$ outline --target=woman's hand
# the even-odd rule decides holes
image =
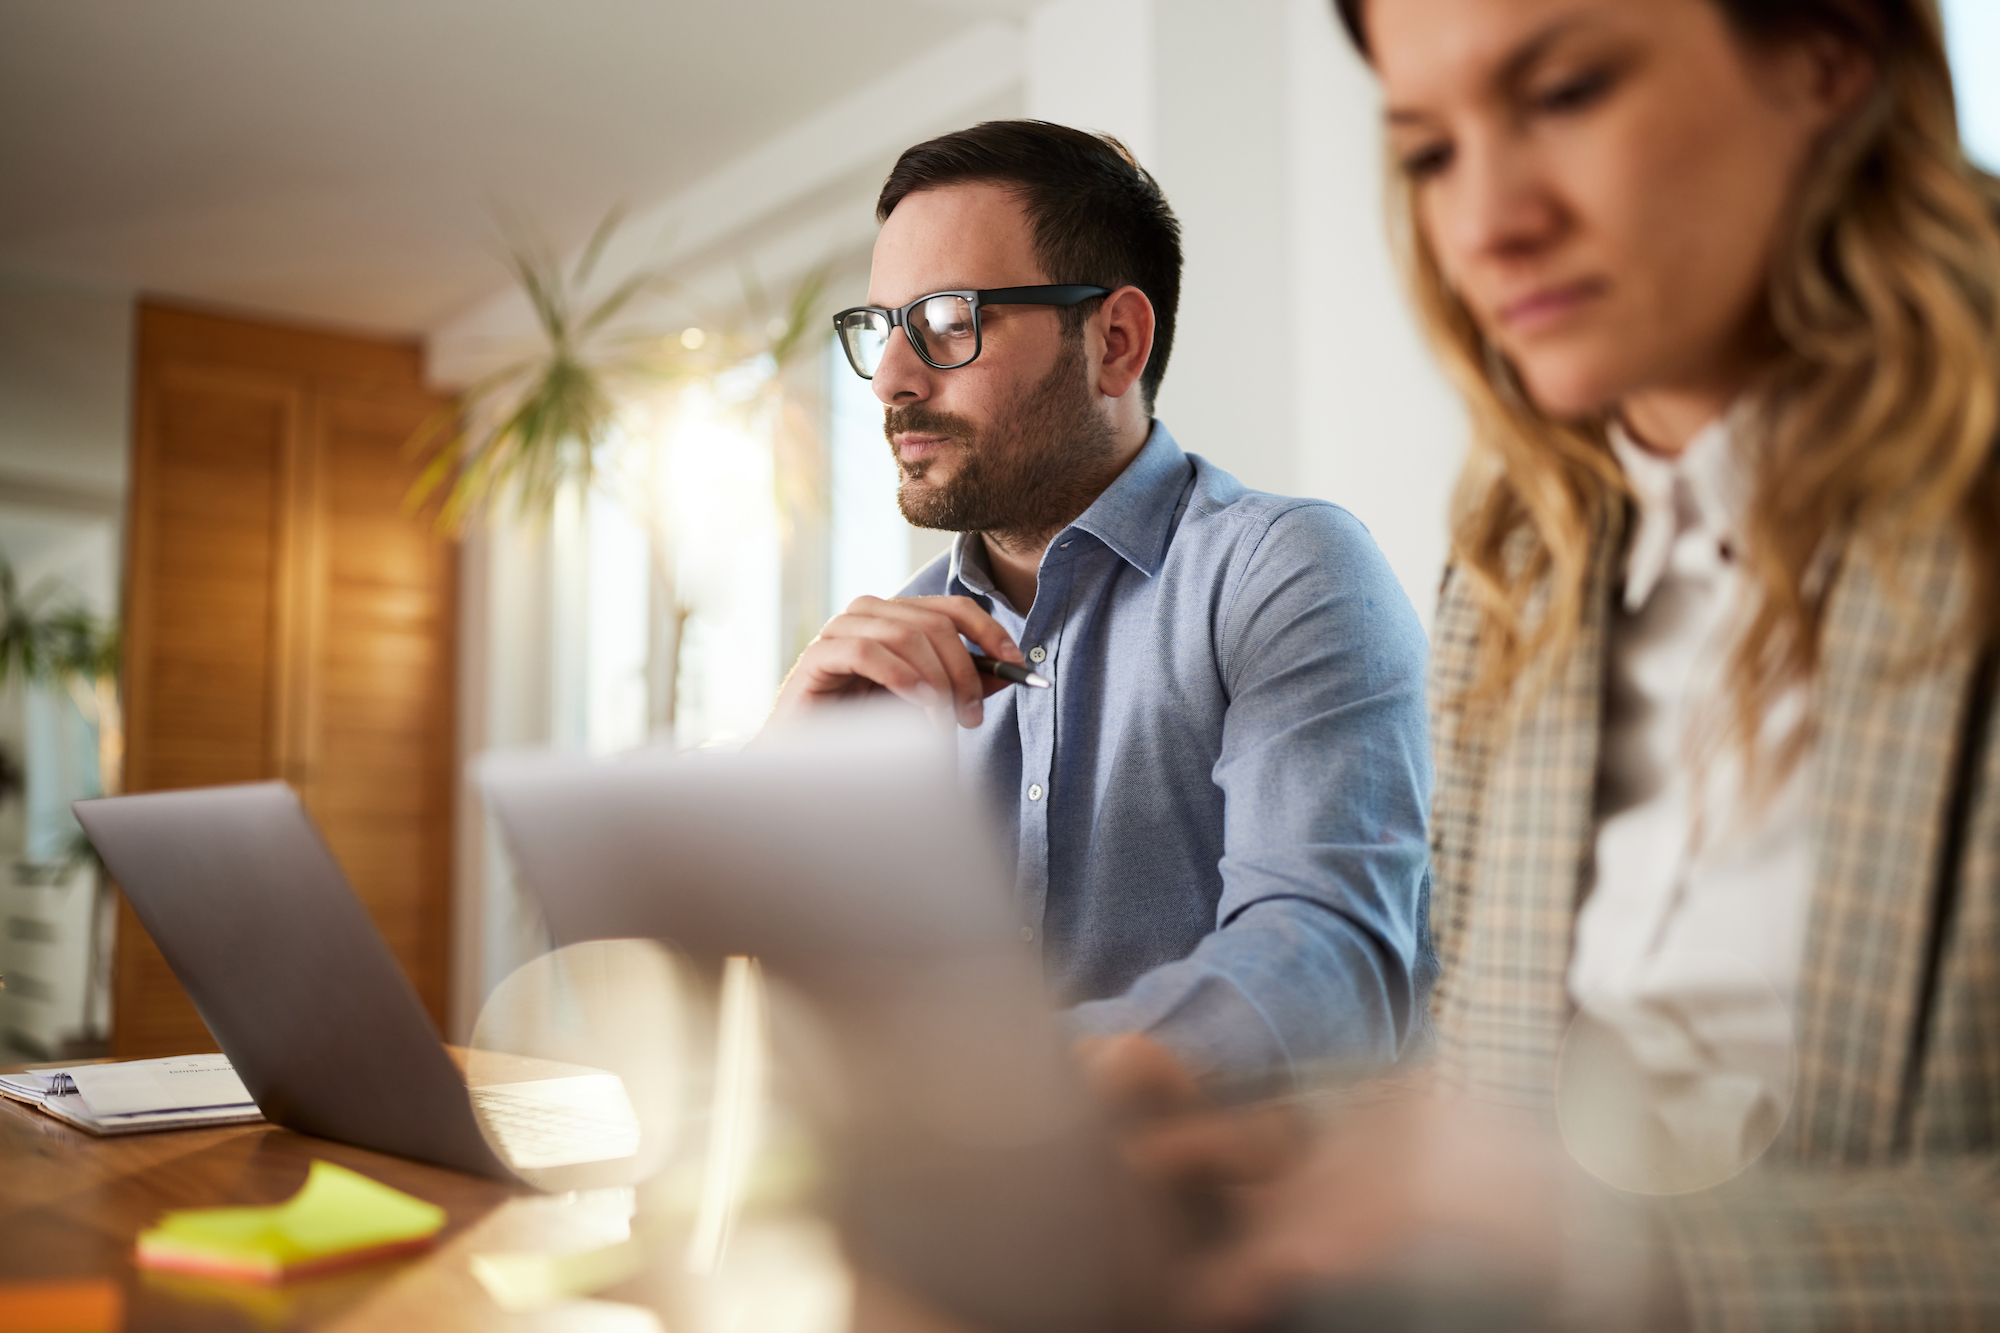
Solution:
[[[1499,1114],[1409,1083],[1382,1083],[1351,1094],[1318,1121],[1307,1149],[1278,1177],[1243,1188],[1233,1201],[1239,1230],[1200,1258],[1189,1278],[1186,1300],[1200,1327],[1222,1329],[1251,1328],[1307,1299],[1343,1310],[1342,1294],[1367,1293],[1368,1308],[1379,1311],[1394,1303],[1420,1309],[1442,1300],[1483,1316],[1487,1327],[1506,1327],[1547,1308],[1563,1282],[1568,1252],[1564,1223],[1568,1172],[1558,1144]]]
[[[1163,1045],[1143,1035],[1129,1034],[1111,1038],[1089,1038],[1077,1044],[1077,1052],[1094,1092],[1113,1117],[1124,1162],[1142,1179],[1190,1201],[1275,1178],[1303,1149],[1305,1120],[1290,1102],[1264,1101],[1233,1107],[1214,1102],[1178,1058]]]

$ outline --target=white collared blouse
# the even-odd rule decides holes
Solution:
[[[1564,1133],[1586,1164],[1630,1187],[1673,1192],[1718,1182],[1755,1159],[1774,1137],[1788,1109],[1795,1065],[1792,1021],[1813,875],[1809,820],[1812,755],[1779,772],[1779,748],[1805,718],[1809,691],[1795,685],[1768,710],[1757,743],[1756,773],[1727,729],[1732,717],[1726,674],[1751,589],[1740,557],[1751,486],[1740,411],[1711,425],[1676,458],[1655,454],[1615,427],[1611,444],[1632,485],[1636,511],[1619,603],[1610,621],[1603,739],[1596,792],[1594,873],[1578,918],[1568,985],[1581,1016],[1563,1072]]]

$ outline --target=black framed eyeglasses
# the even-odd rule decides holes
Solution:
[[[863,306],[843,310],[833,317],[841,345],[852,368],[862,378],[872,380],[885,355],[895,328],[902,327],[913,349],[926,364],[941,371],[958,368],[975,361],[983,347],[979,309],[985,305],[1020,304],[1071,306],[1110,293],[1110,289],[1087,285],[1045,285],[996,289],[945,291],[927,294],[897,309]]]

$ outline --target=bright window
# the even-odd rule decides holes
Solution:
[[[764,723],[786,664],[780,662],[782,553],[772,445],[768,430],[746,424],[715,396],[692,388],[682,394],[681,411],[670,438],[678,598],[686,614],[678,664],[674,740],[682,746],[750,737]]]
[[[1969,154],[1989,171],[2000,172],[2000,4],[1993,0],[1944,0],[1943,8],[1953,66],[1961,133]]]
[[[829,610],[837,614],[859,595],[889,596],[899,589],[912,571],[910,529],[896,506],[897,468],[883,435],[883,409],[869,383],[852,372],[836,339],[829,339],[827,365],[831,523]]]

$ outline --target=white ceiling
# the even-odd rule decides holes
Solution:
[[[1014,4],[930,0],[0,0],[0,269],[386,332],[430,331],[500,287],[496,217],[505,211],[534,219],[558,246],[575,245],[614,202],[642,207],[674,194],[861,85]]]

